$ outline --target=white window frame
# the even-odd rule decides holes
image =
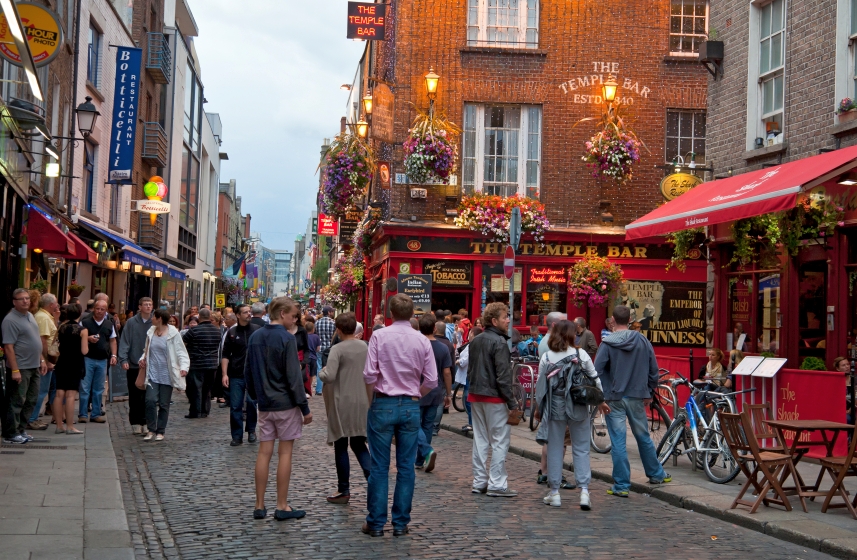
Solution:
[[[87,69],[86,78],[96,89],[100,89],[103,70],[102,65],[104,46],[104,34],[94,21],[91,21],[89,27],[89,35],[87,38]],[[90,39],[93,34],[97,40],[93,53],[92,50]],[[91,76],[91,71],[94,71],[95,75]],[[92,60],[93,56],[95,60]]]
[[[706,0],[705,5],[705,32],[701,34],[693,32],[689,33],[680,32],[676,33],[672,33],[672,23],[674,16],[672,13],[672,6],[676,3],[681,3],[683,8],[685,3],[691,3],[695,5],[697,0],[671,0],[670,5],[669,27],[670,51],[670,56],[691,57],[697,57],[699,51],[697,42],[697,48],[689,51],[683,50],[673,50],[671,46],[671,40],[673,36],[686,37],[695,37],[699,38],[700,42],[704,41],[707,37],[709,29],[710,3]],[[682,13],[680,16],[682,24],[685,16]]]
[[[842,99],[846,97],[853,99],[857,98],[857,26],[852,30],[852,19],[857,8],[857,0],[837,0],[837,7],[836,44],[835,65],[834,102],[833,113],[837,110]],[[839,118],[837,114],[834,121],[839,122]]]
[[[706,143],[706,149],[707,147],[706,135],[699,136],[695,121],[695,116],[702,114],[706,119],[705,129],[707,133],[707,114],[705,110],[682,109],[668,108],[666,112],[667,118],[665,125],[665,158],[666,163],[672,164],[673,160],[667,156],[667,152],[668,140],[672,138],[677,139],[678,151],[677,155],[681,156],[685,164],[691,163],[689,160],[685,159],[688,153],[682,153],[681,144],[681,140],[690,140],[692,144],[692,151],[697,157],[694,163],[700,163],[704,164],[705,158],[705,154],[694,151],[698,148],[698,142]],[[679,122],[678,135],[674,136],[670,135],[669,124],[669,115],[672,113],[679,115]],[[691,123],[691,135],[682,134],[686,131],[681,128],[681,114],[690,115]]]
[[[474,107],[476,112],[475,119],[475,154],[474,179],[472,184],[468,181],[462,168],[462,186],[466,192],[483,192],[485,185],[484,177],[485,171],[485,108],[500,106],[514,108],[521,108],[520,127],[518,135],[517,158],[518,163],[516,180],[517,186],[516,195],[538,198],[540,193],[543,119],[544,121],[543,107],[539,105],[520,105],[497,103],[467,103],[464,108]],[[539,116],[538,123],[533,124],[538,127],[537,136],[536,159],[528,159],[528,145],[531,124],[530,113],[531,108],[537,110]],[[536,185],[527,185],[527,161],[535,161],[536,169]],[[466,133],[462,138],[462,154],[467,154],[466,137]]]
[[[756,149],[756,137],[765,139],[763,145],[767,147],[765,120],[781,114],[782,123],[780,133],[774,142],[780,144],[786,136],[788,125],[784,118],[787,98],[786,79],[788,68],[788,11],[790,6],[788,0],[751,0],[750,5],[748,57],[747,118],[746,147],[748,151]],[[781,65],[773,69],[768,69],[765,74],[761,74],[761,28],[762,10],[775,1],[783,1],[783,55]],[[764,82],[777,77],[782,77],[783,83],[783,107],[768,113],[763,113],[764,93]]]
[[[467,46],[507,47],[529,49],[538,49],[539,40],[540,0],[467,0],[467,12],[468,16],[467,29]],[[504,7],[489,4],[498,4],[504,4],[517,3],[518,14],[517,26],[509,25],[508,28],[517,28],[518,41],[490,41],[489,30],[500,26],[489,27],[489,14],[491,10]],[[528,41],[528,33],[531,29],[533,31]],[[530,4],[535,4],[531,9]],[[530,14],[533,9],[535,14]]]

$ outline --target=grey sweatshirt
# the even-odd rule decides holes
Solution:
[[[645,399],[651,398],[658,383],[658,367],[653,348],[645,336],[638,332],[629,330],[617,331],[603,339],[594,362],[595,369],[600,373],[605,401],[619,400],[625,397]]]
[[[140,314],[137,314],[126,322],[125,326],[122,330],[119,342],[118,351],[118,355],[119,365],[127,363],[133,368],[138,368],[138,359],[144,353],[147,337],[147,333],[152,324],[151,319],[144,322]]]

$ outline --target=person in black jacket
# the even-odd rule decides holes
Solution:
[[[117,348],[116,333],[113,322],[107,317],[107,302],[105,298],[100,298],[94,303],[92,315],[81,321],[89,346],[88,351],[85,357],[85,376],[80,385],[79,397],[80,401],[78,423],[85,423],[89,420],[103,424],[106,420],[102,412],[101,403],[108,364],[113,367],[117,362]],[[88,410],[90,402],[90,396],[92,405],[91,416]]]
[[[210,394],[211,388],[216,379],[220,381],[217,375],[221,337],[220,329],[211,322],[211,310],[203,309],[199,311],[200,324],[189,329],[182,337],[190,358],[191,364],[187,377],[187,394],[190,405],[189,413],[184,418],[204,418],[208,416],[210,409]]]

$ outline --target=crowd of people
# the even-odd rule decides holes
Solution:
[[[628,307],[616,306],[599,347],[582,317],[570,322],[564,314],[552,313],[546,318],[547,334],[532,328],[529,338],[510,345],[508,307],[493,302],[471,323],[465,311],[439,310],[415,316],[413,302],[403,294],[388,300],[390,324],[379,314],[367,333],[351,311],[335,315],[333,308],[303,310],[290,298],[275,298],[268,304],[241,304],[217,314],[207,306],[189,309],[181,321],[145,297],[138,302],[138,312],[119,318],[105,294],[98,294],[83,311],[75,299],[60,307],[54,295],[40,295],[34,310],[30,292],[16,289],[13,310],[3,319],[2,336],[8,370],[0,414],[4,441],[23,444],[33,439],[27,431],[49,427],[38,419],[42,401],[49,396],[56,433],[79,434],[74,423],[105,422],[102,400],[108,366],[119,364],[127,376],[129,419],[133,434],[155,443],[165,439],[174,390],[186,391],[189,421],[207,418],[213,401],[230,408],[231,446],[257,442],[255,519],[267,518],[265,495],[274,445],[278,441],[276,520],[302,518],[306,513],[288,505],[293,446],[313,417],[309,405],[314,395],[323,397],[327,420],[327,443],[332,445],[338,485],[326,500],[333,504],[348,504],[352,493],[350,448],[367,483],[368,513],[361,532],[375,537],[383,535],[390,512],[394,537],[408,534],[416,471],[431,472],[441,465],[432,443],[445,409],[449,408],[453,380],[464,385],[468,423],[462,428],[472,432],[472,493],[511,499],[518,492],[509,487],[505,461],[510,442],[513,412],[521,406],[513,391],[512,357],[528,355],[539,360],[539,377],[535,397],[541,424],[537,439],[544,447],[537,482],[550,486],[544,504],[561,506],[560,490],[579,488],[580,509],[590,510],[589,409],[574,392],[585,376],[601,395],[612,445],[614,483],[607,494],[627,498],[631,475],[625,443],[627,424],[635,438],[649,482],[659,484],[672,480],[658,462],[646,425],[645,407],[657,385],[657,364],[651,344],[631,327]],[[575,467],[574,484],[562,477],[563,454],[570,445]],[[388,508],[390,461],[394,446],[397,472],[392,508]],[[712,352],[706,375],[718,379],[717,354]]]

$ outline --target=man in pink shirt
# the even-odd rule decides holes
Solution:
[[[393,537],[407,535],[414,489],[415,473],[414,469],[420,425],[419,399],[437,386],[437,373],[433,351],[428,339],[413,329],[409,321],[413,314],[413,302],[407,295],[397,294],[388,301],[394,323],[388,327],[375,331],[370,340],[364,374],[370,405],[367,423],[367,433],[371,454],[371,467],[368,482],[368,514],[361,531],[373,537],[382,537],[387,520],[388,478],[392,440],[396,438],[397,475],[392,508]]]

